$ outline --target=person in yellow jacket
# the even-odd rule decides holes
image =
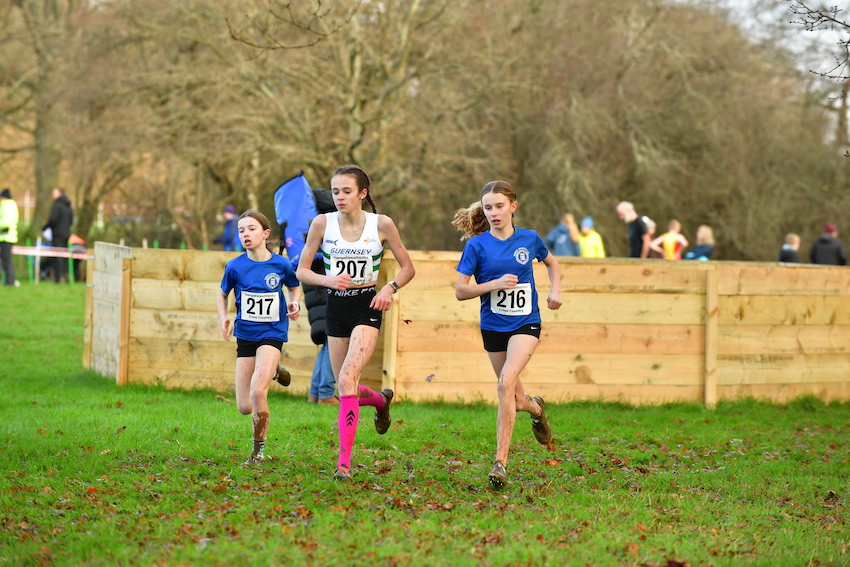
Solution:
[[[579,242],[581,254],[581,257],[588,258],[605,258],[606,255],[602,239],[599,233],[595,231],[592,217],[588,216],[581,221],[580,228]]]
[[[10,188],[5,188],[0,194],[0,264],[5,275],[4,285],[11,286],[19,285],[15,278],[14,264],[12,257],[12,247],[17,241],[17,228],[19,217],[19,213],[17,205],[12,198]]]

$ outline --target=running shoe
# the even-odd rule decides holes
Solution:
[[[508,481],[507,479],[506,464],[502,461],[496,460],[491,471],[488,476],[489,484],[495,489],[500,489],[507,485]]]
[[[284,387],[288,387],[291,382],[291,375],[289,371],[282,365],[278,365],[277,369],[273,377],[273,379],[279,383]]]
[[[385,402],[384,408],[376,411],[374,417],[374,422],[376,430],[378,434],[383,434],[387,432],[391,424],[390,409],[390,405],[394,395],[393,389],[385,388],[380,393]]]
[[[244,463],[244,465],[251,465],[264,463],[272,460],[272,458],[261,453],[252,453],[249,457]]]
[[[536,416],[536,417],[532,415],[532,428],[535,438],[541,444],[546,445],[552,440],[552,431],[545,414],[544,401],[540,396],[536,396],[531,399],[537,403],[541,410],[540,415]]]
[[[350,469],[344,466],[339,466],[334,473],[333,478],[336,481],[346,482],[352,480]]]

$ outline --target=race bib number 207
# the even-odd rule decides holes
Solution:
[[[372,281],[373,267],[371,257],[366,255],[349,255],[343,256],[334,254],[331,258],[331,264],[332,274],[336,276],[347,274],[351,275],[351,285],[362,285]]]

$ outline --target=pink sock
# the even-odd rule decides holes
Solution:
[[[350,465],[352,450],[356,434],[359,417],[358,395],[340,396],[340,402],[338,418],[339,441],[340,449],[339,457],[337,467],[344,467],[350,470]]]
[[[361,385],[359,387],[359,406],[372,406],[380,410],[384,408],[386,404],[384,398],[377,392],[365,386]]]

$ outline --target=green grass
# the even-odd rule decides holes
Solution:
[[[391,432],[378,437],[371,423],[371,408],[363,408],[354,456],[354,483],[341,485],[330,481],[336,459],[335,407],[307,405],[302,398],[274,394],[267,452],[277,459],[263,467],[241,467],[250,450],[250,418],[237,413],[230,393],[116,386],[113,381],[81,369],[84,287],[43,284],[1,291],[0,434],[0,564],[19,565],[467,565],[663,565],[672,560],[697,565],[848,565],[850,556],[846,501],[850,492],[850,404],[826,404],[812,397],[781,406],[749,400],[721,404],[714,410],[691,404],[644,407],[599,403],[546,404],[557,437],[553,453],[534,443],[528,418],[519,419],[509,464],[510,487],[497,493],[485,485],[495,443],[495,409],[484,404],[402,403],[394,408]]]

